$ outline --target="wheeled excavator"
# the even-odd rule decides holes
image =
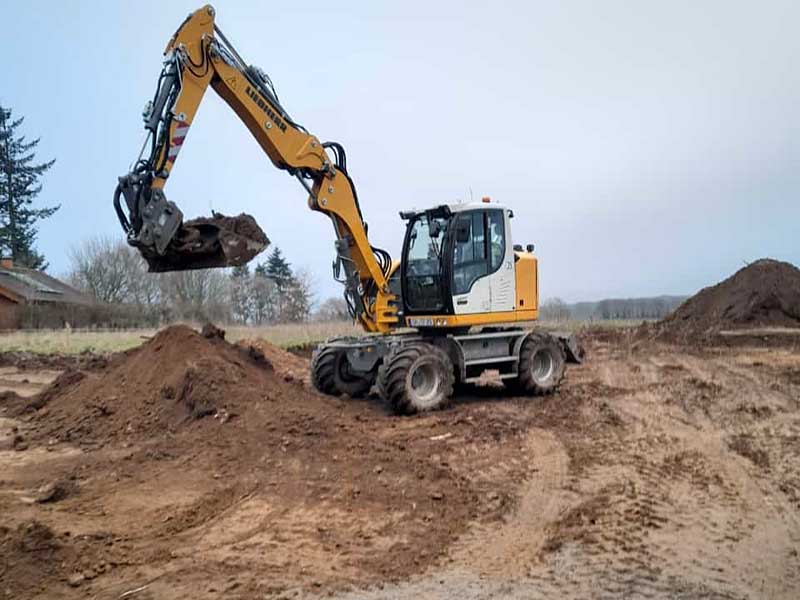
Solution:
[[[511,241],[511,209],[490,201],[441,205],[399,213],[406,226],[401,259],[393,261],[386,251],[372,246],[342,144],[321,141],[292,118],[283,106],[267,73],[246,63],[215,23],[215,10],[209,4],[187,16],[167,45],[155,93],[143,112],[146,140],[131,172],[119,178],[113,205],[130,244],[138,249],[153,272],[232,266],[247,263],[270,243],[253,219],[246,215],[185,220],[179,208],[164,195],[165,186],[209,86],[236,112],[274,166],[295,178],[308,194],[308,207],[329,217],[335,232],[333,276],[344,285],[344,295],[352,317],[367,331],[366,336],[333,338],[318,346],[311,362],[311,382],[321,393],[359,397],[375,389],[400,414],[438,409],[449,403],[455,387],[477,382],[488,369],[496,372],[505,384],[522,394],[539,395],[556,391],[564,375],[566,360],[579,362],[582,354],[573,337],[531,329],[525,325],[538,319],[538,262],[531,245],[524,249]]]

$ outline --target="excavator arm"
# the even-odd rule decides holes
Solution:
[[[308,193],[308,207],[331,218],[336,236],[334,272],[345,285],[345,297],[354,317],[369,331],[387,331],[398,325],[397,309],[387,281],[393,264],[387,252],[371,247],[354,185],[347,171],[344,148],[336,142],[323,143],[291,118],[279,101],[269,77],[257,67],[247,65],[214,23],[215,11],[209,4],[189,15],[166,46],[164,65],[154,97],[143,113],[147,137],[132,171],[120,178],[114,197],[114,207],[130,244],[138,248],[153,272],[242,265],[264,249],[270,241],[250,216],[202,218],[184,222],[181,210],[164,196],[164,188],[207,90],[210,86],[237,114],[275,166],[295,177]]]

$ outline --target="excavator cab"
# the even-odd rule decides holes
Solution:
[[[462,315],[513,312],[516,308],[517,279],[514,266],[517,261],[510,234],[511,211],[496,204],[478,203],[440,206],[426,211],[401,213],[402,218],[408,220],[401,264],[402,297],[405,313],[411,324],[415,323],[414,315]],[[535,295],[535,288],[527,291]]]

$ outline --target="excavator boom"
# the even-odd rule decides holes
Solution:
[[[335,271],[342,274],[346,299],[354,317],[369,331],[388,331],[398,324],[396,301],[387,284],[393,264],[387,252],[371,247],[354,185],[348,173],[344,148],[336,142],[323,143],[291,118],[281,104],[269,77],[260,69],[246,63],[215,24],[215,11],[209,4],[189,15],[173,36],[165,50],[165,61],[154,96],[142,112],[148,137],[131,171],[120,178],[114,196],[115,210],[131,245],[137,247],[153,272],[242,265],[268,246],[269,240],[251,216],[228,217],[221,215],[186,221],[177,205],[166,198],[164,188],[207,90],[210,86],[238,115],[275,167],[295,177],[307,192],[309,207],[330,217],[336,236]]]

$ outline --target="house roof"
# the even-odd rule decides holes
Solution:
[[[59,280],[40,271],[13,266],[14,267],[0,267],[0,294],[9,297],[16,302],[49,302],[87,305],[95,303],[93,299]]]

